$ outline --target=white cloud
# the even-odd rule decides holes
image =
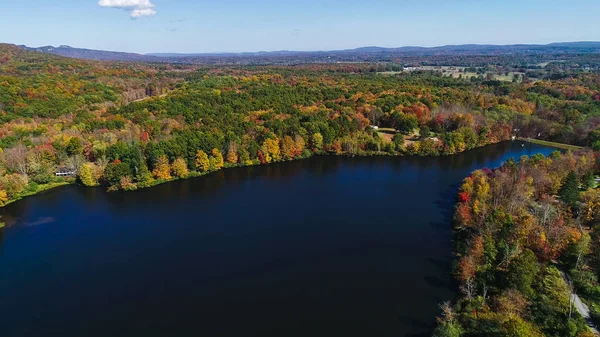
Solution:
[[[151,16],[155,15],[157,13],[154,9],[155,5],[149,0],[99,0],[98,4],[102,7],[116,8],[125,10],[130,12],[131,18],[137,18]]]

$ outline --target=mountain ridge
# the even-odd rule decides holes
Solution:
[[[224,52],[202,53],[149,53],[145,54],[78,48],[66,45],[56,46],[29,47],[24,45],[17,46],[23,49],[62,56],[82,59],[108,61],[170,62],[191,62],[195,60],[215,58],[234,58],[297,57],[309,56],[326,58],[334,55],[338,61],[343,61],[347,58],[375,56],[389,57],[411,55],[437,55],[450,54],[497,55],[515,53],[540,53],[544,52],[565,53],[600,53],[600,41],[577,41],[575,42],[558,42],[547,44],[510,44],[506,45],[490,44],[469,44],[449,45],[430,47],[413,46],[391,47],[367,46],[350,49],[314,51],[292,51],[288,50],[249,52]]]

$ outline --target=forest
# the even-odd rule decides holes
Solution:
[[[599,289],[598,280],[600,247],[598,243],[600,226],[600,195],[593,174],[598,171],[598,154],[585,149],[576,153],[554,153],[547,158],[541,155],[510,160],[500,168],[477,170],[465,179],[458,195],[454,218],[455,248],[456,256],[455,275],[460,284],[461,296],[455,305],[444,303],[435,336],[594,336],[574,307],[573,294],[578,294],[592,309],[592,318],[598,320]]]
[[[389,75],[371,71],[372,64],[247,67],[217,67],[76,60],[24,50],[14,46],[2,45],[0,49],[0,138],[0,205],[47,188],[75,180],[87,186],[104,186],[112,190],[132,190],[172,180],[195,176],[232,166],[257,165],[306,157],[316,154],[352,155],[448,155],[516,137],[531,137],[600,149],[600,76],[589,72],[565,73],[537,81],[498,81],[483,77],[453,78],[437,72],[422,71]],[[73,178],[55,177],[59,170],[76,172]]]

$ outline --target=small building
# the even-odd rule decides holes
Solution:
[[[72,177],[76,176],[76,171],[74,168],[66,167],[58,167],[55,173],[56,176],[61,177]]]

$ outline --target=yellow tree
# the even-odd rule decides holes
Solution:
[[[323,135],[322,137],[321,133],[314,133],[312,137],[311,142],[313,150],[317,152],[322,150],[323,146]]]
[[[270,138],[264,141],[262,146],[261,149],[263,153],[265,156],[266,162],[269,163],[273,161],[279,161],[281,158],[281,153],[279,145],[280,142],[278,138],[274,139]]]
[[[81,167],[79,171],[79,178],[82,183],[86,186],[97,186],[98,182],[95,177],[96,169],[95,165],[92,163],[86,163],[81,166]]]
[[[208,155],[203,151],[202,150],[198,150],[196,154],[196,167],[198,171],[202,172],[206,172],[210,170],[210,161]]]
[[[176,176],[180,178],[185,178],[188,174],[188,170],[187,165],[184,159],[182,158],[178,158],[173,162],[172,166],[172,170],[175,175]]]
[[[8,196],[7,192],[4,190],[0,190],[0,206],[4,206],[9,199]]]
[[[170,172],[171,171],[168,158],[164,155],[163,155],[159,157],[159,158],[152,173],[158,179],[168,180],[172,178]]]
[[[283,158],[287,160],[293,159],[295,155],[295,147],[296,145],[293,139],[289,136],[285,136],[281,145],[281,151],[283,155]]]
[[[227,161],[232,164],[236,164],[238,161],[238,147],[236,143],[232,141],[229,144],[227,156]]]
[[[594,225],[600,222],[600,189],[590,189],[583,193],[581,199],[583,205],[582,212],[584,216],[584,220],[590,225],[590,229]]]
[[[212,166],[214,170],[220,170],[222,167],[223,169],[224,161],[223,157],[220,151],[216,148],[215,147],[212,151],[212,155],[211,160]]]

